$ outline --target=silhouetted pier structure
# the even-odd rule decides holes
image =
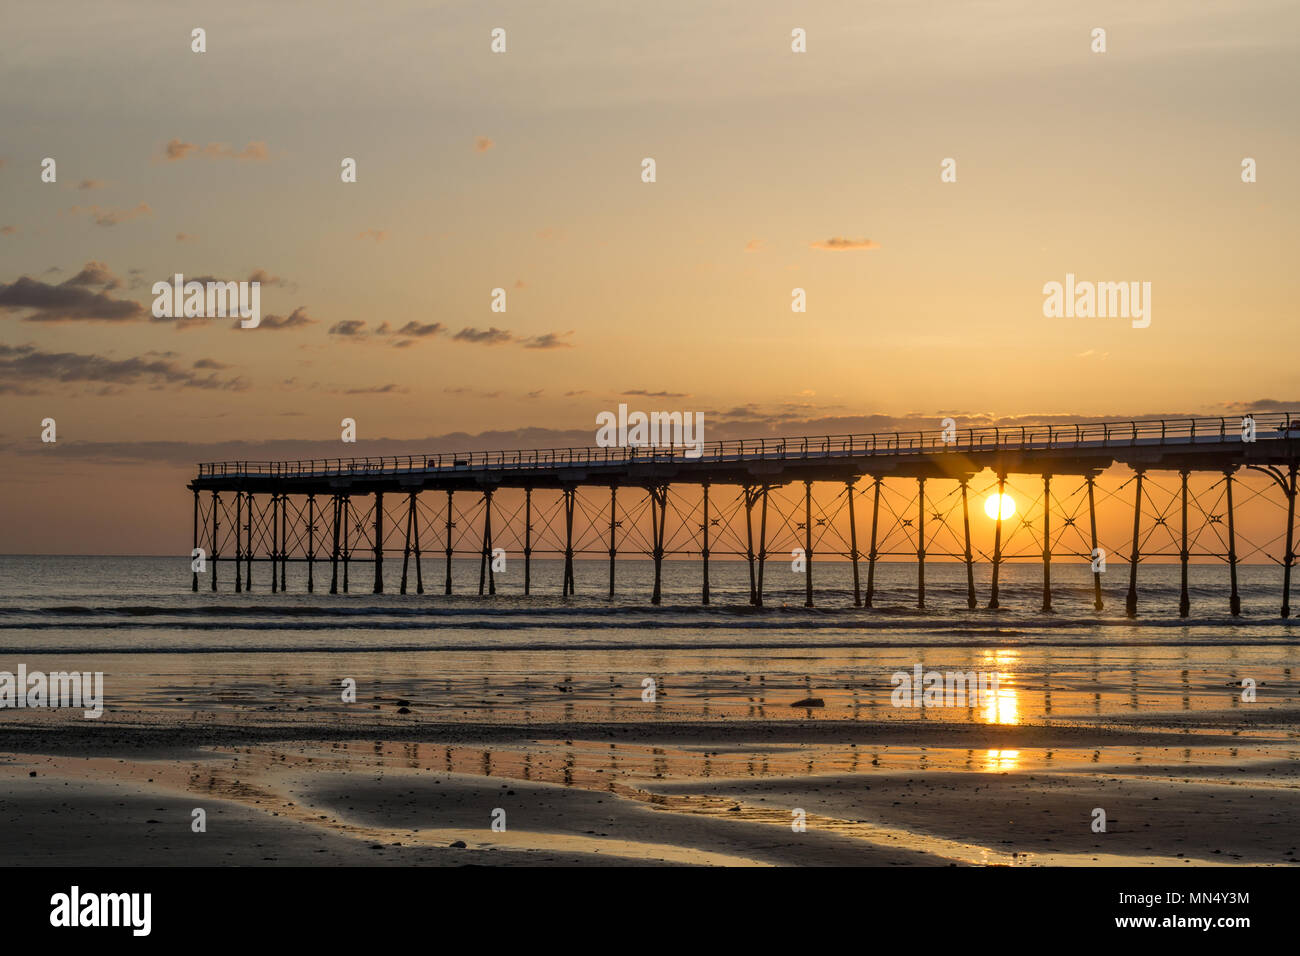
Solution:
[[[1239,418],[1145,420],[712,442],[693,458],[682,448],[577,448],[267,462],[237,461],[203,463],[189,486],[194,495],[194,547],[206,551],[211,590],[219,588],[219,566],[233,564],[235,591],[253,589],[253,562],[269,563],[271,591],[285,588],[287,562],[307,562],[307,590],[317,588],[317,571],[328,574],[330,593],[350,590],[350,565],[361,560],[374,565],[373,592],[382,592],[385,556],[401,555],[401,592],[425,590],[423,562],[434,553],[444,566],[443,592],[452,594],[452,562],[457,554],[480,557],[479,593],[496,593],[493,556],[499,544],[510,544],[524,557],[523,593],[531,593],[534,554],[563,556],[562,594],[574,594],[574,555],[598,553],[609,557],[609,596],[615,593],[617,556],[631,549],[654,560],[653,604],[661,601],[662,561],[671,555],[699,555],[702,565],[701,602],[709,604],[709,558],[720,554],[748,560],[751,604],[763,604],[765,568],[775,536],[799,542],[805,562],[805,605],[814,605],[814,556],[842,557],[852,562],[854,606],[872,606],[878,560],[905,555],[917,563],[917,606],[925,607],[925,559],[937,555],[965,562],[968,608],[977,607],[969,512],[970,482],[988,469],[1001,496],[1013,475],[1041,481],[1041,516],[1030,529],[1043,570],[1042,608],[1052,610],[1052,559],[1070,557],[1093,562],[1094,605],[1102,609],[1095,479],[1117,463],[1130,469],[1132,521],[1126,613],[1138,612],[1138,567],[1144,558],[1175,554],[1181,563],[1180,616],[1189,615],[1188,564],[1193,556],[1218,558],[1228,565],[1228,611],[1240,614],[1233,478],[1246,470],[1269,476],[1285,512],[1281,615],[1288,618],[1300,442],[1300,417],[1293,413],[1253,412],[1253,441]],[[999,569],[1015,556],[1004,549],[1004,519],[996,511],[989,608],[999,607]],[[1171,506],[1153,500],[1151,484],[1160,472],[1178,479]],[[1226,518],[1226,538],[1214,528],[1223,550],[1193,551],[1189,543]],[[1156,527],[1167,530],[1174,552],[1145,549]],[[815,523],[813,485],[835,487],[834,508],[818,503]],[[870,515],[866,552],[858,544],[860,509]],[[953,532],[953,550],[933,549],[939,528]],[[676,506],[681,486],[697,491],[685,515]],[[1189,488],[1189,478],[1214,477],[1209,488]],[[906,551],[889,550],[889,536],[906,538]],[[507,490],[523,499],[504,509],[499,502]],[[916,490],[895,508],[899,485]],[[835,521],[846,507],[848,541]],[[1181,513],[1175,538],[1168,515],[1175,508]],[[1201,517],[1189,529],[1189,500]],[[1061,494],[1061,479],[1073,479],[1073,491]],[[960,507],[962,538],[956,541],[956,508]],[[677,527],[669,538],[670,504]],[[1218,493],[1207,509],[1200,498]],[[859,565],[866,560],[865,594]],[[1067,530],[1079,543],[1068,549]],[[783,492],[803,489],[792,501]]]

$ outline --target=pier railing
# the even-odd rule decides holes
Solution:
[[[230,461],[199,463],[199,477],[232,476],[313,477],[358,476],[502,469],[539,469],[663,462],[715,462],[855,457],[946,452],[1095,449],[1225,442],[1242,439],[1243,417],[1222,417],[1117,421],[1082,424],[1000,426],[782,438],[736,439],[704,443],[698,454],[685,446],[583,447],[273,461]],[[1257,441],[1288,438],[1300,439],[1300,414],[1279,412],[1249,413],[1255,424]]]

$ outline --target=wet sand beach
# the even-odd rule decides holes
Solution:
[[[0,863],[12,864],[672,865],[1091,866],[1295,865],[1300,847],[1300,651],[1287,623],[1267,618],[1129,621],[1090,613],[911,611],[892,603],[871,612],[850,608],[612,607],[589,595],[571,604],[453,600],[419,609],[392,596],[262,596],[252,605],[199,596],[43,598],[37,585],[0,603],[0,667],[104,673],[104,715],[88,721],[76,707],[0,710]],[[996,688],[983,697],[896,707],[897,674],[925,672],[996,674]],[[206,833],[190,828],[195,807],[206,811]]]
[[[357,718],[313,736],[301,720],[237,713],[202,722],[139,712],[92,725],[47,711],[20,729],[11,723],[0,733],[0,860],[8,864],[99,862],[176,865],[329,862],[344,864],[1047,865],[1295,864],[1300,843],[1300,796],[1294,710],[1241,714],[1223,710],[1134,728],[1119,722],[997,725],[951,720],[692,720],[515,725]],[[209,815],[207,833],[191,833],[191,811],[199,806]],[[1096,806],[1107,811],[1107,833],[1089,828]],[[792,830],[795,810],[804,811],[806,830]],[[504,831],[491,829],[498,811],[504,811]]]

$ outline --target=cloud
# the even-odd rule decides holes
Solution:
[[[243,150],[237,151],[224,144],[218,143],[211,143],[201,149],[197,144],[185,142],[173,137],[163,148],[163,160],[170,162],[183,160],[191,156],[202,155],[210,158],[261,161],[267,160],[269,156],[266,143],[262,141],[250,141]]]
[[[474,147],[475,151],[479,153],[484,153],[493,148],[495,144],[493,140],[487,137],[480,136],[475,138]]]
[[[28,310],[22,321],[35,322],[91,321],[123,322],[143,318],[146,310],[134,301],[113,298],[105,293],[120,286],[120,281],[101,263],[92,261],[87,263],[77,275],[55,286],[23,275],[12,283],[0,285],[0,312]]]
[[[267,271],[259,268],[252,271],[244,281],[256,282],[263,286],[291,287],[294,285],[286,279],[269,274]],[[211,275],[202,275],[200,276],[189,276],[185,282],[198,282],[205,285],[214,282],[226,282],[231,280]],[[164,281],[171,281],[172,277],[167,275]]]
[[[174,161],[181,160],[185,158],[198,148],[195,144],[190,143],[186,143],[174,138],[165,145],[164,150],[165,158],[169,161]]]
[[[514,340],[514,336],[507,331],[494,327],[484,330],[471,327],[466,327],[452,337],[456,341],[469,342],[479,344],[496,345],[508,343]]]
[[[181,232],[176,234],[175,239],[177,242],[191,241],[197,238],[193,235]]]
[[[348,395],[375,394],[404,394],[409,392],[409,388],[395,384],[388,384],[381,386],[359,387],[345,389],[340,393]]]
[[[189,317],[176,316],[151,316],[151,321],[170,324],[176,332],[211,326],[212,316]],[[261,318],[259,327],[290,328],[312,324],[313,320],[307,318],[301,305],[288,319],[278,315],[266,315]],[[280,277],[270,275],[264,270],[255,268],[245,281],[275,286],[292,287],[292,283]],[[210,275],[187,275],[184,283],[196,282],[205,287],[212,283],[225,283],[236,280]],[[145,283],[135,277],[143,270],[131,269],[133,277],[130,288],[142,287]],[[171,284],[174,276],[167,276],[160,280]],[[234,328],[242,328],[239,320],[234,324]]]
[[[353,337],[364,334],[363,330],[367,323],[365,320],[343,320],[336,323],[328,330],[328,334],[335,335]]]
[[[88,213],[96,224],[105,227],[109,227],[138,218],[152,215],[151,207],[146,203],[142,202],[132,209],[121,209],[105,208],[95,205],[87,207],[75,206],[67,211],[71,214]]]
[[[349,338],[351,341],[359,343],[375,338],[391,338],[390,345],[395,348],[407,348],[417,344],[417,340],[447,333],[447,327],[440,322],[424,323],[409,321],[398,329],[394,329],[389,321],[385,320],[372,330],[367,328],[367,320],[348,319],[336,322],[328,329],[328,334]]]
[[[105,187],[104,180],[92,179],[83,179],[75,188],[82,191],[96,190]]]
[[[758,239],[748,241],[743,251],[748,253],[753,252],[759,252],[764,243],[764,240]]]
[[[208,358],[202,358],[193,363],[194,369],[202,369],[223,370],[231,367],[229,364],[220,362],[216,360]]]
[[[93,288],[98,287],[104,292],[121,287],[121,280],[111,273],[106,264],[98,261],[90,261],[75,275],[62,284],[66,286],[81,286]]]
[[[809,244],[812,248],[827,251],[863,250],[874,250],[882,248],[880,244],[870,239],[852,239],[838,236],[826,240],[816,241]]]
[[[446,332],[446,326],[439,322],[421,323],[410,321],[397,331],[397,335],[412,337],[426,337]]]
[[[359,240],[371,238],[378,242],[382,242],[386,239],[388,234],[386,230],[368,229],[359,233],[355,238]]]
[[[279,330],[300,329],[312,324],[316,324],[317,320],[308,317],[304,306],[299,306],[292,311],[288,317],[275,314],[269,314],[262,317],[257,329]],[[231,327],[236,330],[241,329],[240,321],[236,320]]]
[[[688,393],[683,393],[664,391],[657,391],[653,392],[642,389],[635,389],[622,392],[622,396],[634,396],[664,398],[677,398],[690,397]]]
[[[1227,402],[1220,404],[1223,412],[1230,415],[1239,415],[1251,412],[1292,412],[1300,409],[1300,400],[1284,401],[1267,398],[1262,398],[1247,402]]]
[[[18,231],[18,227],[11,225],[0,227],[0,235],[15,235]]]
[[[31,345],[11,346],[0,344],[0,377],[10,384],[19,383],[43,384],[104,383],[126,386],[144,384],[151,386],[232,390],[244,390],[248,386],[239,379],[220,379],[215,376],[201,376],[167,358],[144,356],[119,359],[93,354],[42,351]]]
[[[705,409],[707,441],[780,437],[881,433],[939,429],[942,417],[955,417],[960,430],[968,427],[1087,423],[1127,421],[1127,417],[1041,413],[1007,417],[980,411],[930,411],[898,416],[866,413],[851,415],[829,414],[826,406],[788,404],[769,407],[747,405],[720,412]],[[240,441],[205,442],[151,441],[60,442],[60,456],[104,463],[165,462],[189,469],[197,461],[244,460],[287,460],[336,457],[339,441],[286,438],[252,442]],[[504,449],[583,447],[593,444],[593,433],[583,413],[581,426],[572,428],[523,427],[475,433],[461,431],[421,437],[367,439],[367,452],[374,455],[410,455]],[[1286,404],[1287,410],[1300,407],[1300,401],[1283,403],[1269,398],[1250,402],[1226,402],[1212,407],[1143,413],[1139,418],[1187,418],[1205,414],[1222,415],[1227,408],[1261,411],[1267,406]],[[445,394],[492,398],[500,393],[479,393],[468,387],[447,387]],[[14,450],[26,454],[47,454],[37,442]],[[0,391],[7,379],[0,369]]]
[[[502,392],[498,390],[489,392],[480,391],[469,387],[461,386],[459,387],[447,387],[443,389],[444,393],[448,394],[469,396],[488,399],[500,398]]]
[[[465,327],[450,336],[453,341],[491,346],[514,343],[530,349],[548,349],[571,348],[572,344],[563,340],[573,334],[573,330],[562,333],[552,332],[533,337],[519,337],[508,330],[495,327],[484,329]],[[393,343],[394,347],[410,347],[414,339],[449,334],[447,327],[441,322],[426,323],[408,322],[394,333],[400,340]]]
[[[562,340],[573,334],[573,329],[563,333],[549,332],[524,341],[524,347],[530,349],[548,350],[573,347],[572,343]]]
[[[249,276],[247,281],[252,282],[257,282],[264,286],[289,287],[291,284],[287,279],[269,274],[266,270],[258,268],[254,270]]]

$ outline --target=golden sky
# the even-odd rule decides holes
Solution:
[[[186,477],[198,459],[591,443],[596,413],[617,406],[703,410],[707,438],[857,431],[1051,417],[1066,420],[1300,407],[1295,385],[1296,249],[1300,8],[1286,2],[1041,2],[607,3],[51,3],[9,0],[0,50],[0,552],[188,550]],[[239,331],[227,320],[152,322],[150,285],[174,275],[262,280],[262,327]],[[1152,323],[1043,317],[1043,287],[1065,278],[1152,283]],[[358,420],[358,445],[339,445],[341,418]],[[57,419],[59,443],[39,442],[44,417]],[[339,181],[344,156],[358,160],[357,183]],[[507,30],[507,53],[490,52],[492,28]],[[43,158],[57,160],[57,183],[40,181]],[[957,182],[940,182],[940,162],[956,159]],[[642,158],[656,159],[657,182],[641,182]],[[1256,159],[1258,182],[1241,182],[1243,158]],[[807,31],[807,53],[791,52],[792,29]],[[191,52],[193,28],[206,29],[207,53]],[[793,288],[806,289],[807,313],[791,312]],[[506,290],[506,312],[491,312],[492,289]],[[1106,29],[1106,53],[1091,52],[1096,27]]]

